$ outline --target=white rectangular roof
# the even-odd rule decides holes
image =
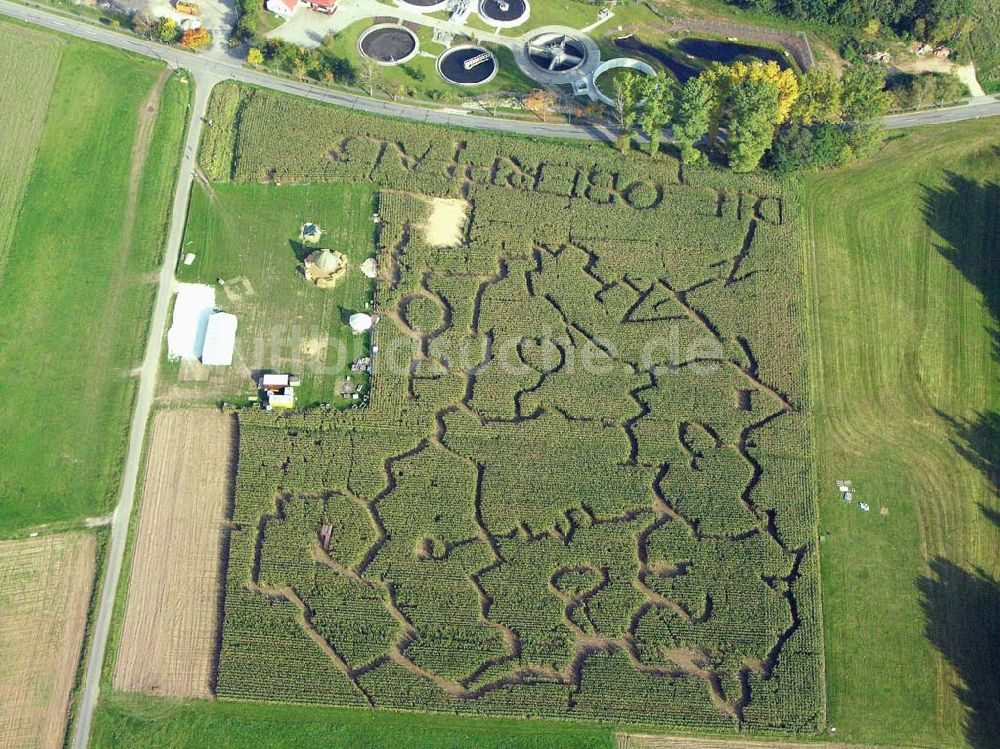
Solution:
[[[237,319],[235,315],[223,312],[215,312],[209,317],[202,354],[202,363],[206,365],[227,366],[232,364],[237,326]]]
[[[179,284],[174,305],[172,324],[167,334],[168,354],[171,359],[179,358],[194,361],[198,359],[204,347],[207,323],[215,308],[215,289],[211,286],[195,284]]]
[[[284,387],[290,385],[290,375],[286,374],[264,374],[262,378],[261,385],[263,387]]]

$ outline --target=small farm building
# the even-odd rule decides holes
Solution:
[[[299,378],[289,374],[282,374],[273,373],[261,375],[260,387],[265,390],[271,392],[278,392],[288,387],[294,387],[300,384]]]
[[[265,392],[265,402],[267,410],[280,409],[294,409],[295,397],[295,389],[300,383],[299,378],[288,373],[270,373],[261,375],[259,385]]]
[[[287,18],[292,15],[298,4],[298,0],[266,0],[265,7],[268,11],[280,17]],[[306,226],[316,226],[313,224],[306,224]]]
[[[288,387],[279,392],[272,392],[268,393],[267,401],[268,409],[294,409],[294,388]]]
[[[314,244],[319,241],[322,235],[322,229],[315,223],[311,222],[307,222],[302,225],[300,232],[300,239],[304,242]],[[298,5],[298,0],[268,0],[268,2],[280,2],[287,5],[293,10]]]
[[[228,366],[232,364],[237,326],[237,319],[234,314],[218,311],[209,316],[202,353],[202,364],[216,366]]]

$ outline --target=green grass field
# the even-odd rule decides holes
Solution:
[[[178,267],[179,281],[215,285],[219,278],[228,281],[245,277],[252,292],[240,283],[229,283],[228,288],[216,286],[216,304],[238,316],[237,366],[212,369],[208,381],[186,379],[184,366],[168,362],[163,394],[167,400],[244,400],[254,392],[251,370],[291,371],[301,376],[303,384],[297,395],[300,404],[339,402],[334,389],[338,380],[350,374],[350,363],[367,353],[367,340],[353,335],[347,322],[350,313],[363,310],[372,293],[371,283],[357,267],[374,253],[374,189],[366,185],[213,185],[210,190],[197,185],[192,195],[183,252],[196,254],[194,265]],[[299,229],[306,220],[318,223],[325,233],[317,246],[342,252],[350,261],[347,273],[333,289],[320,289],[303,279],[297,263],[316,248],[298,242]]]
[[[810,235],[806,256],[812,299],[812,368],[818,466],[823,597],[826,629],[829,720],[842,740],[940,747],[970,746],[981,749],[1000,745],[996,624],[1000,617],[1000,594],[994,581],[1000,571],[1000,534],[989,518],[999,505],[988,474],[995,473],[1000,443],[992,414],[1000,405],[995,344],[1000,238],[1000,162],[995,121],[914,131],[894,141],[873,162],[806,178],[804,200]],[[839,501],[835,480],[852,479],[858,494],[854,505]],[[872,512],[860,512],[856,501],[869,502]]]
[[[104,700],[98,708],[90,744],[97,749],[117,749],[126,746],[172,749],[210,746],[219,749],[255,749],[259,747],[298,749],[313,747],[367,749],[571,749],[610,749],[615,745],[612,729],[572,725],[537,720],[521,721],[332,709],[328,708],[212,702],[186,702],[118,694]]]
[[[160,65],[95,45],[51,37],[55,42],[40,42],[50,64],[58,66],[49,94],[42,64],[26,90],[23,78],[4,75],[2,120],[20,121],[14,143],[5,131],[4,166],[19,163],[5,154],[26,151],[35,156],[16,168],[28,178],[15,204],[8,195],[2,207],[6,221],[15,215],[0,290],[0,371],[6,372],[0,387],[0,433],[7,436],[0,448],[0,536],[28,526],[70,520],[107,511],[113,503],[134,385],[128,374],[141,358],[146,319],[155,288],[149,280],[160,256],[188,98],[188,85],[175,76],[166,81],[159,99],[159,114],[147,122],[143,165],[132,157],[139,132],[139,112],[164,68]],[[31,41],[23,57],[15,54],[19,67],[33,64],[36,31],[5,25],[0,28],[0,45],[14,37]]]
[[[2,277],[23,195],[27,185],[49,99],[59,66],[63,43],[58,37],[31,29],[26,29],[0,23],[0,57],[15,62],[0,68],[0,91],[5,101],[18,101],[21,105],[0,109],[0,153],[5,154],[0,164],[0,282]]]

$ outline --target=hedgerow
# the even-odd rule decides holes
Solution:
[[[809,449],[796,207],[780,183],[703,169],[680,172],[675,161],[632,160],[607,150],[439,130],[343,112],[265,92],[223,88],[225,111],[239,112],[238,122],[220,123],[208,135],[214,178],[248,182],[368,181],[380,186],[375,356],[370,403],[365,409],[290,413],[240,412],[240,443],[217,692],[222,697],[474,713],[549,716],[759,733],[820,731],[825,721],[814,499],[808,467]],[[431,248],[424,238],[429,196],[468,199],[471,223],[459,247]]]

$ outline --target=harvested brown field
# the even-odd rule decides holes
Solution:
[[[70,695],[80,657],[95,565],[95,539],[93,534],[62,534],[20,541],[0,541],[0,749],[28,747],[62,747]]]
[[[809,743],[773,741],[769,742],[734,739],[716,739],[658,735],[651,735],[618,733],[616,737],[616,749],[816,749],[820,746],[824,749],[910,749],[906,747],[894,747],[854,744],[830,743]]]
[[[121,641],[115,668],[114,685],[117,689],[183,697],[211,697],[220,601],[220,568],[224,526],[234,458],[235,418],[210,409],[160,411],[155,417],[146,468],[142,502]]]

